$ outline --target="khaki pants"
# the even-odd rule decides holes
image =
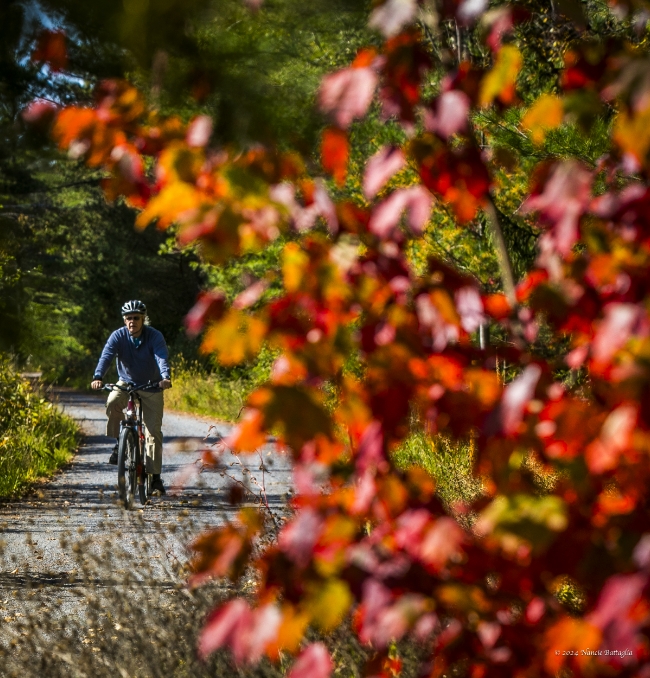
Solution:
[[[162,392],[154,392],[140,391],[139,395],[142,402],[143,421],[146,428],[146,473],[160,474],[162,470],[162,450],[163,442],[162,427],[164,400]],[[128,402],[128,394],[114,389],[109,395],[106,404],[106,413],[108,417],[107,428],[107,436],[118,439],[120,430],[120,423],[124,418],[123,412]],[[127,386],[124,382],[118,381],[118,385]]]

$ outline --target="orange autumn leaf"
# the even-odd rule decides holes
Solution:
[[[281,614],[282,618],[278,630],[275,642],[270,644],[267,650],[268,656],[272,659],[278,658],[282,650],[292,654],[297,652],[303,639],[305,631],[310,620],[309,614],[295,609],[289,602],[282,605]]]
[[[253,451],[265,445],[267,441],[267,434],[263,427],[263,417],[262,413],[256,410],[251,410],[245,414],[242,421],[227,439],[227,446],[236,451],[249,452]]]
[[[322,163],[324,170],[332,175],[336,183],[340,186],[344,185],[347,174],[347,168],[349,156],[349,143],[347,133],[343,130],[333,127],[329,127],[323,132],[321,149]]]
[[[61,111],[57,117],[53,131],[53,136],[58,142],[61,148],[68,148],[72,142],[90,134],[94,125],[96,124],[96,112],[92,109],[88,108],[70,107]]]
[[[579,667],[583,670],[594,658],[580,654],[581,650],[598,648],[601,638],[601,631],[593,625],[581,619],[567,617],[559,621],[548,630],[545,637],[546,653],[545,666],[550,675],[554,675],[558,672],[566,661],[567,653],[576,653],[574,657]]]
[[[522,118],[521,127],[530,133],[533,143],[538,145],[543,143],[547,131],[559,127],[563,121],[564,108],[562,100],[557,95],[547,94],[542,94],[535,102]]]

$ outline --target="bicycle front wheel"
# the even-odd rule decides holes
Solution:
[[[134,431],[128,427],[121,430],[118,446],[118,494],[126,509],[133,509],[137,487],[136,467],[137,457],[137,440]]]

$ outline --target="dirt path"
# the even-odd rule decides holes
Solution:
[[[67,468],[22,500],[0,506],[0,528],[4,551],[0,565],[0,641],[23,618],[29,617],[32,604],[51,618],[81,619],[88,611],[83,593],[90,580],[105,587],[123,586],[122,577],[140,566],[147,575],[136,574],[147,586],[172,591],[179,587],[179,565],[187,560],[186,541],[205,528],[222,523],[234,511],[228,502],[229,479],[218,472],[198,473],[201,451],[228,433],[227,424],[210,429],[211,422],[204,418],[166,412],[163,425],[164,440],[163,475],[169,494],[133,511],[126,511],[117,503],[116,468],[106,463],[114,441],[106,437],[103,398],[69,391],[58,393],[59,406],[81,424],[84,437],[77,454]],[[290,485],[290,469],[286,458],[274,452],[271,446],[261,451],[268,471],[264,477],[269,504],[278,510],[284,505]],[[236,458],[227,453],[222,470],[239,479],[243,477]],[[259,458],[247,457],[246,461],[253,477],[261,478]]]

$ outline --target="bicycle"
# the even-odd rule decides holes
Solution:
[[[145,437],[145,429],[142,416],[142,402],[137,392],[141,390],[151,390],[159,387],[159,382],[150,382],[146,384],[135,386],[122,386],[118,384],[104,384],[103,390],[110,391],[117,389],[129,394],[125,419],[120,422],[120,432],[118,440],[118,495],[127,510],[133,508],[136,495],[143,506],[151,495],[152,474],[146,472]]]

